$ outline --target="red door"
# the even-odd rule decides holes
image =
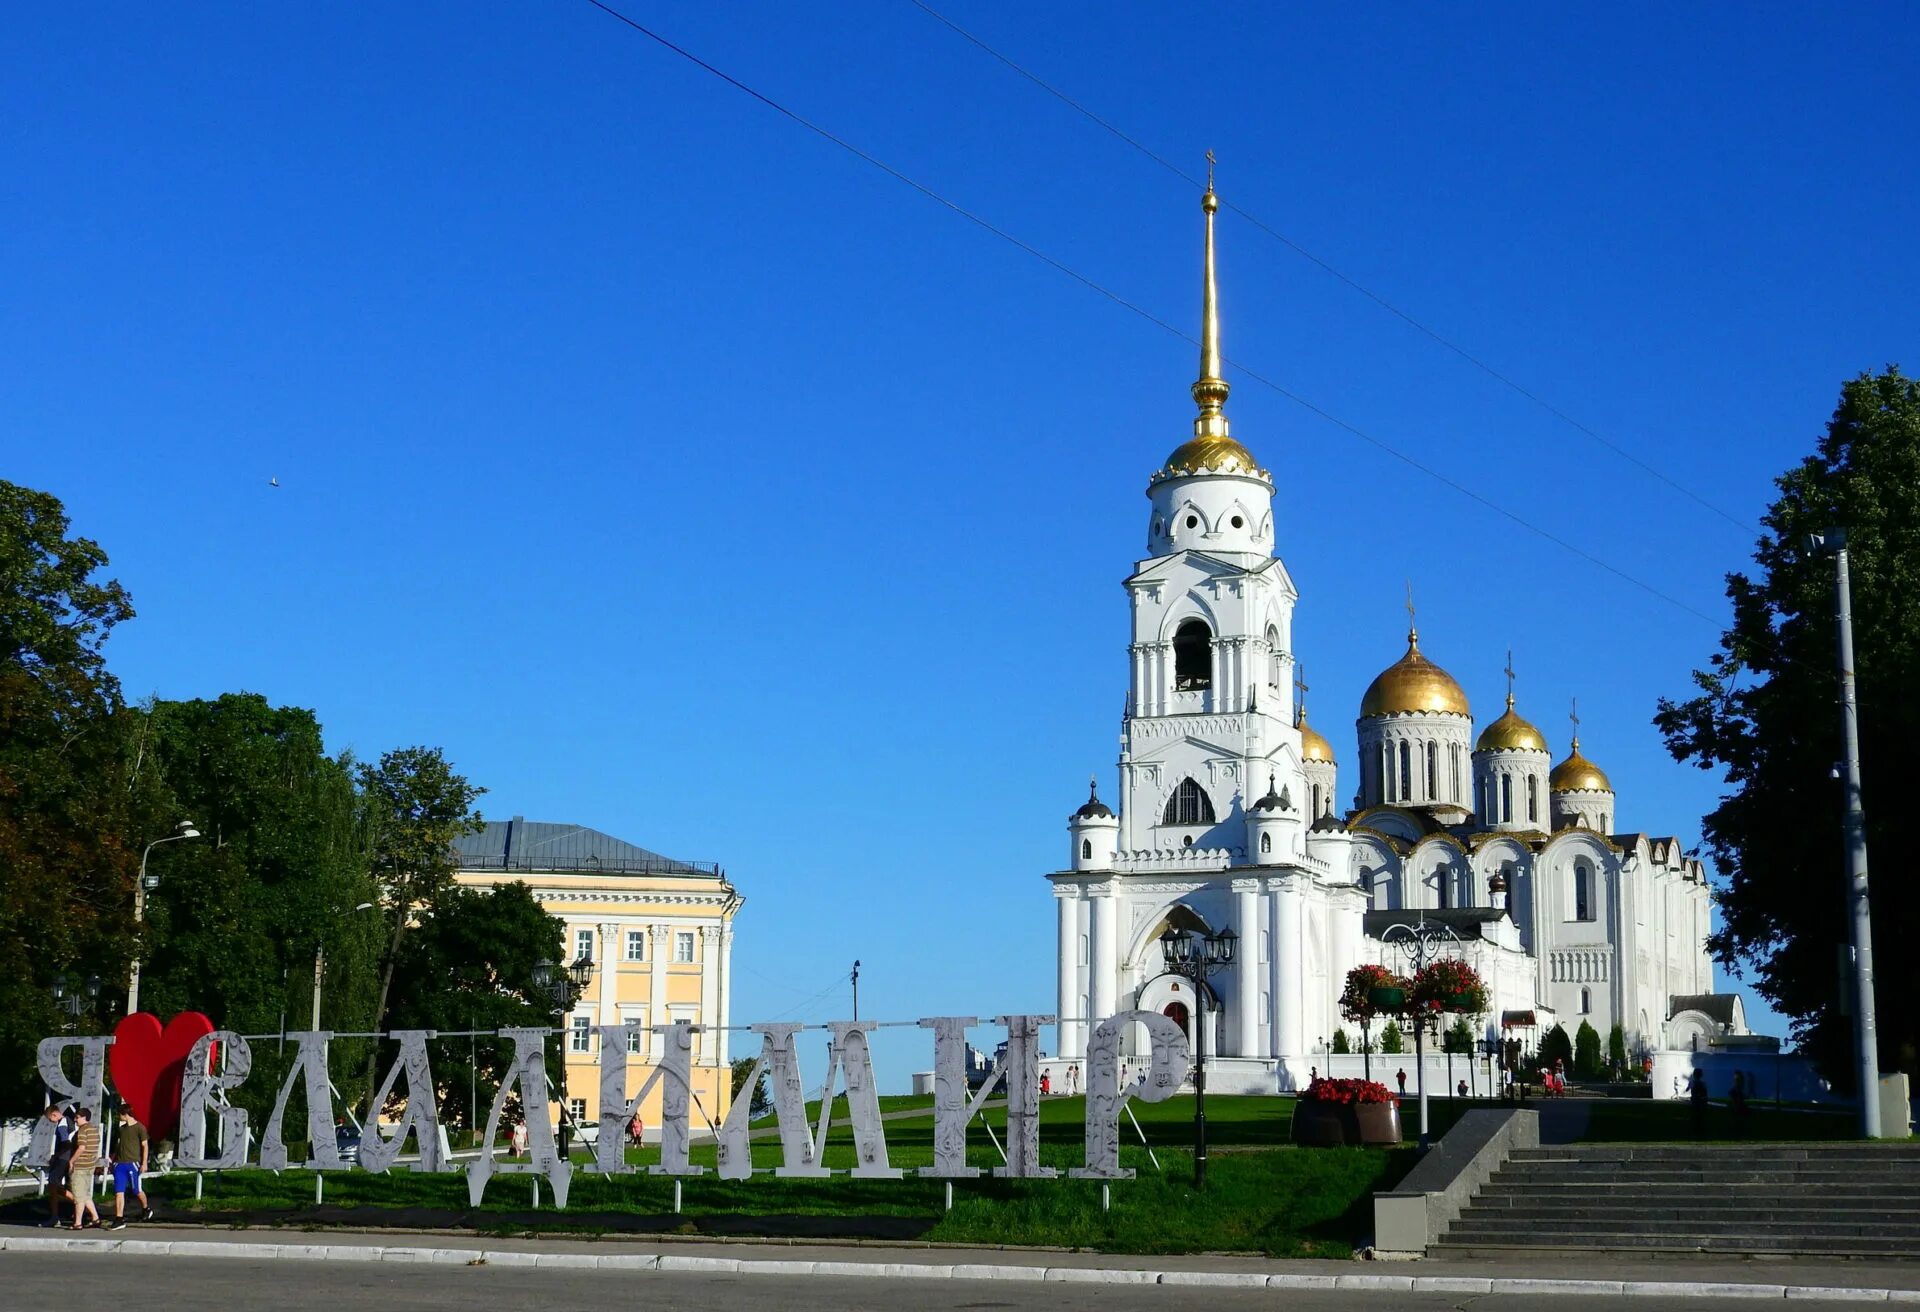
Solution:
[[[1191,1036],[1188,1007],[1183,1003],[1175,1001],[1164,1008],[1163,1014],[1181,1027],[1182,1032]]]

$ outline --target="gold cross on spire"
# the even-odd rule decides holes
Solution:
[[[1214,153],[1209,149],[1205,155],[1208,167],[1207,186],[1207,191],[1211,193],[1214,189],[1214,167],[1216,162]]]
[[[1411,582],[1409,578],[1406,582],[1406,595],[1405,608],[1409,616],[1409,644],[1417,642],[1416,610]]]
[[[1569,717],[1572,727],[1572,749],[1577,752],[1579,746],[1578,729],[1581,722],[1577,712],[1577,697],[1571,699]]]
[[[1515,673],[1512,660],[1512,652],[1510,647],[1507,652],[1507,657],[1504,671],[1507,681],[1507,706],[1512,709],[1514,703],[1514,685]]]
[[[1296,663],[1296,670],[1294,685],[1298,695],[1296,710],[1296,722],[1303,722],[1306,714],[1305,701],[1309,686],[1304,677],[1304,666]]]

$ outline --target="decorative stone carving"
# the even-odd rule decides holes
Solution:
[[[388,1037],[399,1043],[400,1051],[371,1104],[375,1108],[385,1108],[401,1075],[405,1076],[405,1111],[402,1119],[390,1134],[383,1132],[376,1118],[369,1121],[362,1134],[358,1159],[362,1168],[372,1172],[385,1172],[397,1159],[409,1134],[415,1136],[419,1157],[412,1169],[423,1174],[446,1170],[440,1151],[441,1142],[434,1085],[430,1070],[427,1042],[438,1036],[433,1030],[404,1030],[391,1032]]]
[[[94,1123],[99,1124],[104,1095],[104,1070],[107,1049],[114,1043],[111,1036],[42,1038],[37,1045],[36,1062],[39,1075],[55,1102],[69,1101],[88,1109]],[[55,1137],[53,1126],[44,1116],[37,1116],[34,1121],[26,1162],[30,1166],[44,1166],[50,1159]],[[64,1050],[77,1046],[81,1052],[81,1076],[78,1086],[67,1078],[63,1062]]]
[[[198,1038],[190,1051],[184,1067],[181,1108],[175,1163],[180,1169],[233,1169],[245,1165],[247,1141],[247,1112],[242,1108],[228,1106],[219,1110],[220,1148],[213,1157],[204,1152],[206,1113],[214,1094],[240,1087],[251,1071],[251,1049],[246,1039],[230,1030],[218,1030]],[[210,1065],[216,1045],[223,1056],[220,1074],[210,1074]]]
[[[340,1155],[336,1139],[331,1084],[328,1068],[330,1031],[310,1031],[289,1033],[296,1046],[295,1062],[285,1078],[261,1140],[259,1162],[261,1168],[276,1171],[288,1169],[288,1156],[283,1137],[283,1118],[295,1083],[303,1078],[310,1157],[302,1166],[311,1170],[331,1171],[348,1169],[350,1163]]]
[[[1116,1014],[1097,1025],[1089,1036],[1085,1062],[1087,1097],[1084,1133],[1085,1165],[1068,1172],[1075,1178],[1132,1179],[1136,1172],[1119,1167],[1118,1115],[1125,1102],[1133,1097],[1149,1103],[1172,1097],[1186,1077],[1191,1062],[1186,1034],[1176,1022],[1155,1011],[1135,1010]],[[1120,1046],[1126,1026],[1137,1022],[1147,1029],[1151,1055],[1146,1073],[1124,1089],[1119,1082]]]
[[[479,1207],[488,1180],[495,1174],[545,1175],[558,1207],[565,1208],[571,1177],[571,1165],[557,1151],[552,1120],[547,1111],[548,1101],[543,1052],[547,1028],[502,1028],[497,1034],[513,1044],[513,1054],[489,1112],[479,1156],[467,1166],[470,1206]],[[509,1095],[517,1089],[525,1117],[530,1159],[527,1163],[500,1163],[496,1157],[499,1127]]]

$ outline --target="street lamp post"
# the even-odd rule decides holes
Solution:
[[[191,821],[182,821],[176,827],[178,832],[152,841],[144,849],[135,891],[134,916],[136,928],[144,922],[147,893],[158,885],[159,875],[149,876],[147,870],[148,859],[154,848],[168,842],[197,838],[200,834]],[[126,1012],[129,1016],[138,1011],[141,968],[140,960],[136,955],[131,966]]]
[[[317,1032],[320,1028],[322,991],[325,968],[324,933],[316,939],[310,1029]],[[343,918],[347,915],[372,909],[374,902],[360,902],[349,911],[336,911],[336,916]]]
[[[1400,951],[1415,975],[1445,950],[1457,949],[1464,946],[1457,933],[1441,922],[1427,922],[1423,916],[1415,925],[1400,923],[1389,926],[1382,936],[1383,942],[1391,943]],[[1429,1101],[1424,1079],[1424,1036],[1428,1017],[1422,1014],[1415,1014],[1416,1072],[1420,1114],[1419,1150],[1424,1153],[1430,1146]]]
[[[1196,1100],[1195,1123],[1195,1188],[1204,1188],[1206,1183],[1207,1157],[1205,1105],[1205,1048],[1207,1024],[1207,977],[1232,963],[1236,954],[1238,935],[1229,927],[1216,934],[1197,934],[1187,930],[1170,928],[1159,938],[1167,971],[1193,982],[1196,1007],[1196,1034],[1194,1080]]]
[[[64,1027],[67,1032],[74,1032],[81,1016],[93,1010],[97,1004],[102,990],[102,981],[98,975],[89,975],[84,982],[71,985],[63,973],[54,978],[50,992],[56,1004],[67,1013],[68,1019]]]
[[[535,965],[531,979],[537,993],[544,994],[552,1007],[556,1018],[555,1030],[559,1037],[556,1077],[556,1095],[560,1107],[559,1150],[563,1161],[568,1154],[571,1113],[567,1105],[567,1048],[569,1035],[565,1017],[586,990],[592,978],[593,962],[584,953],[569,966],[562,968],[544,959]]]

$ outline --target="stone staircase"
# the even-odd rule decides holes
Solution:
[[[1645,1254],[1790,1255],[1920,1259],[1920,1143],[1846,1144],[1563,1146],[1517,1149],[1476,1193],[1430,1251],[1432,1256],[1610,1250]]]

